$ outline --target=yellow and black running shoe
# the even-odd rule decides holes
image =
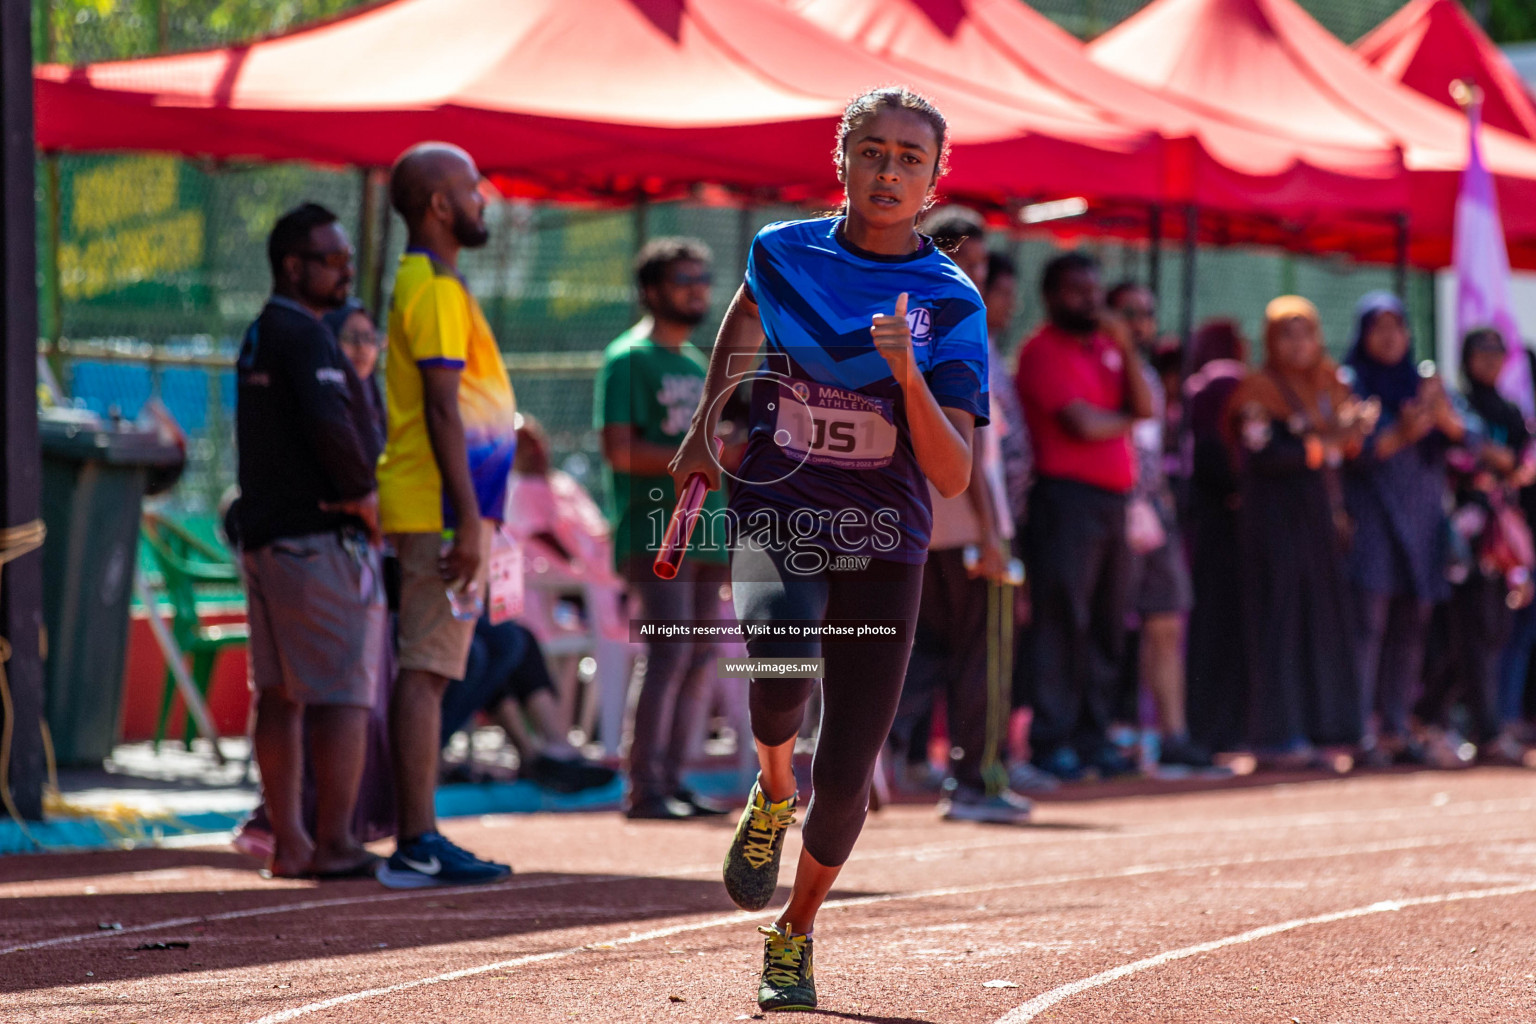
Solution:
[[[743,910],[755,911],[763,909],[772,899],[777,886],[780,861],[786,831],[795,821],[797,795],[771,804],[762,791],[760,777],[753,787],[723,864],[723,876],[728,895]]]
[[[815,988],[811,936],[788,934],[775,926],[760,926],[758,930],[765,935],[764,963],[758,997],[758,1006],[766,1011],[814,1010],[817,1003]]]

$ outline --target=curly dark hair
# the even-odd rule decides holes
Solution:
[[[667,271],[672,264],[686,259],[709,264],[712,260],[712,252],[706,243],[696,238],[675,236],[654,239],[646,243],[634,258],[634,269],[637,286],[642,292],[646,289],[663,283]]]
[[[952,253],[970,238],[985,238],[986,228],[982,217],[972,209],[958,205],[947,205],[926,216],[919,227],[922,233],[929,235],[941,250]]]

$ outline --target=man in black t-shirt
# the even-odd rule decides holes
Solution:
[[[244,337],[239,355],[236,411],[240,499],[234,511],[249,606],[251,684],[257,696],[255,749],[275,842],[269,870],[278,877],[345,877],[372,873],[378,862],[352,834],[352,818],[364,759],[367,721],[378,680],[386,618],[377,548],[378,526],[375,466],[380,448],[358,377],[320,317],[345,302],[353,275],[351,247],[334,214],[316,204],[304,204],[279,219],[267,244],[274,280],[272,296]],[[310,837],[302,816],[302,726],[306,706],[311,708],[309,742],[318,790],[315,835]]]

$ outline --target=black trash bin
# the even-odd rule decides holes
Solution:
[[[43,462],[42,511],[48,534],[44,548],[44,620],[46,628],[45,711],[59,765],[99,765],[110,753],[119,731],[131,593],[136,563],[142,501],[151,480],[174,479],[185,457],[181,446],[154,429],[142,429],[129,424],[108,424],[74,410],[41,410],[39,416]]]

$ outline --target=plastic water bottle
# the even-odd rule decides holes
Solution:
[[[452,610],[453,617],[460,621],[475,621],[479,619],[484,610],[484,597],[477,582],[471,581],[460,587],[451,585],[445,590]]]
[[[461,621],[475,621],[482,615],[485,606],[484,595],[480,585],[476,580],[451,582],[445,591],[454,619]],[[445,531],[439,557],[446,556],[452,548],[452,534]]]

